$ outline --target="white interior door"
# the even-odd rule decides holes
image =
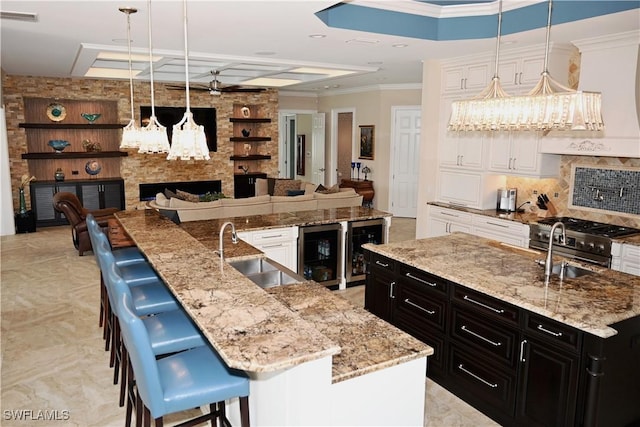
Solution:
[[[326,170],[325,159],[325,113],[314,113],[312,116],[312,157],[311,161],[312,169],[312,179],[314,184],[325,184],[325,174]]]
[[[393,115],[392,144],[392,156],[390,192],[390,201],[391,211],[395,216],[415,218],[417,214],[417,198],[420,140],[421,116],[421,110],[419,106],[413,107],[395,107],[391,110]]]

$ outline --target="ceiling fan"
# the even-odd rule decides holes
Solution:
[[[223,86],[218,79],[220,72],[212,69],[211,74],[214,78],[207,84],[190,84],[189,86],[191,90],[204,91],[208,91],[211,95],[218,96],[224,93],[238,92],[257,93],[266,90],[265,88],[253,87],[245,87],[238,85]],[[167,85],[167,89],[181,90],[185,90],[185,85]]]

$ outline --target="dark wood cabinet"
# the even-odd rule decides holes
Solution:
[[[114,207],[123,210],[125,205],[124,180],[119,178],[96,180],[72,180],[59,182],[53,181],[34,181],[30,185],[32,209],[36,217],[36,226],[51,226],[69,224],[63,214],[56,212],[53,206],[53,195],[58,192],[69,192],[76,194],[85,208],[91,210]]]
[[[600,338],[564,324],[372,252],[365,251],[368,267],[365,294],[365,308],[434,348],[434,354],[429,360],[427,375],[444,387],[502,425],[509,426],[618,426],[632,425],[640,421],[640,387],[640,316],[612,326],[619,332],[611,338]]]
[[[368,266],[367,271],[365,293],[365,308],[380,318],[393,324],[393,317],[396,287],[395,266],[395,262],[387,258],[365,251],[365,260]]]
[[[372,203],[375,193],[373,186],[373,181],[368,180],[356,179],[342,179],[339,188],[352,188],[359,194],[363,196],[363,206],[371,207]]]
[[[256,179],[261,178],[266,180],[267,174],[265,173],[250,173],[246,174],[238,174],[234,175],[234,198],[246,198],[255,196],[255,187]]]

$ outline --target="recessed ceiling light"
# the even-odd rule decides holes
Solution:
[[[383,61],[370,61],[366,63],[369,65],[382,65],[383,63]]]
[[[397,48],[404,48],[409,46],[406,44],[400,43],[396,43],[398,44],[393,44],[392,47]]]
[[[277,52],[269,51],[258,51],[260,52],[255,52],[256,55],[265,56],[269,56],[277,54],[275,53]]]
[[[324,34],[313,34],[309,35],[310,38],[321,39],[319,38],[324,38],[327,36]]]

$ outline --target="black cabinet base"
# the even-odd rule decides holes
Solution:
[[[29,210],[24,214],[19,213],[15,215],[15,221],[16,233],[27,233],[36,232],[36,217],[33,211]]]

